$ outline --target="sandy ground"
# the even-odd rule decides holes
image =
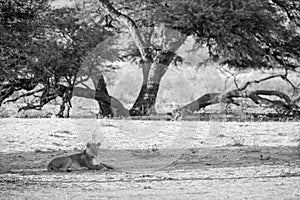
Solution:
[[[11,119],[0,119],[0,199],[300,199],[300,123],[266,122],[262,123],[254,122],[241,123],[235,122],[175,122],[153,121],[106,120],[78,119]],[[102,142],[102,149],[97,161],[113,165],[116,171],[77,171],[62,173],[47,172],[46,167],[49,161],[55,157],[75,153],[83,149],[86,142]]]

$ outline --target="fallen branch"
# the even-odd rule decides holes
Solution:
[[[286,102],[284,103],[291,104],[292,102],[292,101],[290,97],[284,93],[282,92],[277,91],[263,90],[255,90],[257,91],[253,91],[249,94],[252,95],[261,95],[276,96],[284,100]]]
[[[186,110],[190,112],[195,112],[208,106],[219,103],[235,104],[238,105],[234,98],[247,98],[251,99],[255,103],[261,105],[265,105],[283,111],[287,114],[296,111],[294,110],[299,110],[299,107],[293,102],[289,96],[282,92],[269,90],[244,91],[238,90],[232,90],[227,92],[219,93],[209,93],[202,96],[196,100],[184,106],[173,111],[173,113],[180,112]],[[276,96],[281,100],[273,100],[262,97],[259,95],[270,96]]]

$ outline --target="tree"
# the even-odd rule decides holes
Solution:
[[[52,88],[53,91],[43,96],[53,96],[49,99],[53,99],[57,96],[63,97],[63,102],[60,111],[58,114],[62,118],[65,104],[71,100],[74,87],[76,87],[78,72],[85,58],[92,49],[99,43],[113,34],[111,32],[106,30],[100,23],[81,20],[77,8],[62,8],[53,10],[46,15],[47,24],[50,27],[46,30],[50,36],[47,39],[40,41],[41,46],[44,46],[44,50],[40,51],[42,53],[36,52],[40,60],[38,64],[43,70],[51,73],[49,77],[50,84],[48,87]],[[40,106],[42,106],[48,102],[48,100],[43,102]]]
[[[1,24],[4,28],[1,34],[8,39],[1,41],[1,57],[3,60],[1,69],[4,73],[3,79],[1,85],[0,102],[11,96],[14,92],[25,88],[28,92],[6,102],[11,102],[23,97],[34,96],[39,100],[37,104],[35,100],[20,108],[20,110],[35,109],[40,109],[49,102],[59,96],[63,98],[63,102],[58,116],[63,116],[63,112],[65,108],[65,104],[70,102],[78,71],[87,54],[100,42],[113,34],[98,22],[92,22],[81,19],[76,8],[70,8],[52,9],[47,3],[47,1],[39,1],[35,4],[31,5],[29,0],[24,0],[20,2],[14,1],[1,4],[1,8],[4,12]],[[23,23],[24,21],[30,25],[19,29],[16,23]],[[16,41],[9,37],[16,35]],[[12,14],[10,10],[17,12]],[[26,87],[29,83],[31,83],[30,87]],[[40,87],[36,88],[37,84]],[[20,39],[17,38],[21,35]]]
[[[21,89],[30,90],[37,85],[37,80],[32,79],[33,76],[32,71],[30,66],[35,63],[35,57],[32,51],[36,44],[35,38],[39,38],[44,37],[42,18],[42,14],[48,10],[49,6],[46,0],[40,0],[32,2],[27,0],[16,1],[12,0],[10,1],[0,1],[0,30],[1,28],[0,37],[0,106],[3,101],[16,91]]]
[[[156,25],[142,18],[141,20],[143,28],[146,28],[147,33],[143,34],[135,21],[130,17],[116,10],[108,0],[99,0],[102,6],[112,17],[117,19],[120,21],[125,23],[136,45],[141,58],[140,65],[143,71],[143,83],[139,94],[133,106],[129,111],[131,116],[142,115],[148,115],[155,112],[155,104],[160,82],[168,67],[175,57],[175,51],[179,48],[186,38],[186,36],[177,31],[171,31],[162,25]],[[151,42],[153,42],[152,38],[155,28],[160,31],[161,36],[168,40],[163,44],[162,42],[158,48]],[[142,3],[135,1],[128,4],[132,5],[134,3],[143,6],[140,10],[144,11],[151,8],[148,6],[158,5],[156,1],[154,4],[147,1],[142,1]],[[169,40],[169,37],[173,37],[173,40]],[[118,3],[125,4],[124,2],[120,2]]]
[[[170,19],[175,19],[178,23],[169,22],[168,26],[190,35],[194,35],[197,39],[200,45],[205,44],[208,48],[211,57],[223,65],[227,64],[231,67],[242,68],[266,68],[283,67],[294,68],[299,65],[292,64],[295,59],[299,58],[299,33],[292,29],[287,24],[287,18],[278,9],[278,7],[266,0],[261,1],[255,0],[246,1],[242,0],[235,1],[231,0],[206,1],[205,0],[200,3],[193,1],[181,1],[169,6],[164,12],[172,14],[166,15]],[[180,20],[175,18],[182,18]],[[298,13],[300,12],[298,7]]]
[[[149,36],[154,28],[162,24],[170,30],[175,30],[186,35],[180,38],[184,40],[186,36],[194,36],[197,40],[198,47],[204,46],[208,48],[211,60],[230,67],[241,69],[280,68],[285,70],[285,73],[277,76],[287,81],[296,89],[295,85],[287,79],[288,73],[295,71],[299,66],[300,41],[299,30],[299,1],[288,2],[280,0],[269,1],[251,0],[224,0],[182,1],[130,1],[129,3],[121,1],[113,1],[120,4],[112,4],[107,0],[99,0],[103,8],[114,18],[124,23],[127,27],[140,53],[144,79],[140,93],[133,107],[130,111],[130,115],[143,115],[151,113],[154,105],[161,78],[164,74],[175,55],[176,48],[167,49],[155,49],[149,42]],[[269,93],[264,91],[257,94],[264,94],[275,95],[280,97],[285,96],[274,92]],[[203,107],[209,105],[213,102],[220,102],[222,98],[218,96],[218,100],[215,100],[210,103],[204,101]],[[142,28],[148,28],[147,34],[141,34]],[[128,14],[123,14],[115,8],[126,10]],[[237,90],[239,91],[245,90],[248,84]],[[194,111],[203,108],[198,104],[197,109],[191,109]],[[291,102],[285,98],[287,104]],[[176,44],[181,45],[183,41],[179,42]],[[138,11],[132,8],[138,7]],[[134,10],[132,15],[131,19],[131,10]],[[139,12],[145,12],[144,16]],[[152,12],[144,11],[148,9]],[[132,18],[136,17],[135,22]],[[192,102],[193,105],[198,102]],[[192,108],[188,106],[184,108]]]
[[[140,115],[148,115],[155,112],[154,108],[161,79],[172,62],[183,61],[176,54],[176,50],[180,47],[188,36],[196,38],[195,48],[207,48],[211,61],[220,63],[221,65],[241,69],[251,68],[256,69],[266,68],[283,69],[284,73],[247,83],[241,87],[237,84],[237,90],[224,93],[208,94],[212,98],[200,97],[197,101],[182,107],[195,111],[208,105],[224,101],[231,103],[234,97],[245,97],[247,87],[253,83],[274,78],[281,78],[285,80],[296,90],[297,86],[288,79],[289,73],[293,72],[298,73],[300,48],[299,23],[299,2],[295,0],[290,1],[278,0],[219,0],[185,1],[165,0],[161,1],[135,0],[131,1],[117,0],[99,0],[101,9],[94,5],[94,13],[87,16],[84,10],[80,15],[80,7],[43,12],[39,8],[36,17],[27,21],[33,26],[25,34],[25,42],[20,38],[21,43],[10,48],[9,44],[2,45],[1,58],[4,62],[0,63],[7,75],[3,79],[1,98],[6,98],[12,94],[12,81],[6,77],[35,77],[30,79],[33,85],[39,83],[43,85],[40,103],[37,107],[30,105],[24,109],[33,108],[39,108],[58,96],[63,96],[65,104],[71,98],[70,93],[75,93],[75,76],[84,59],[94,47],[112,33],[129,32],[135,44],[135,49],[120,57],[135,57],[143,71],[143,81],[140,92],[133,106],[129,111],[131,116]],[[102,81],[98,84],[99,79],[92,78],[96,88],[100,107],[105,115],[111,115],[113,105],[112,101],[120,103],[108,94],[101,74]],[[291,110],[295,108],[284,94],[273,92],[259,91],[254,95],[274,95],[284,100]],[[20,7],[19,12],[21,13],[28,8],[33,9],[27,0],[22,0],[20,6],[15,0],[13,7]],[[5,21],[1,26],[7,29],[1,34],[9,38],[11,30]],[[3,4],[4,16],[11,17],[7,8],[11,4]],[[23,46],[30,50],[24,53],[18,47]],[[21,30],[15,29],[15,36],[21,35]],[[257,98],[251,98],[255,102],[267,102],[257,100]],[[87,89],[88,97],[92,90]],[[100,10],[106,10],[107,16]],[[25,13],[37,13],[33,10]],[[44,9],[44,4],[37,4]],[[17,59],[9,59],[8,55],[13,57]],[[14,19],[8,22],[14,24]],[[277,102],[268,101],[274,104]],[[33,93],[29,92],[26,96]]]
[[[204,1],[200,4],[193,1],[185,2],[187,1],[177,2],[169,7],[164,11],[170,14],[169,18],[175,18],[178,16],[184,16],[179,23],[168,22],[168,26],[186,33],[194,35],[197,39],[200,45],[204,44],[208,47],[210,56],[214,61],[218,61],[222,65],[242,69],[254,68],[255,69],[283,69],[285,73],[269,76],[260,80],[250,81],[241,86],[236,84],[238,90],[228,91],[217,94],[211,94],[211,98],[204,98],[207,94],[202,97],[178,110],[187,109],[191,111],[196,111],[209,105],[221,102],[234,102],[233,98],[249,98],[256,103],[268,105],[276,107],[288,113],[294,113],[294,110],[300,110],[295,101],[282,92],[274,91],[247,91],[248,86],[257,83],[274,78],[281,78],[289,83],[295,92],[299,91],[295,84],[288,78],[289,73],[298,73],[300,53],[300,47],[299,20],[300,12],[299,1],[283,1],[279,0],[269,1],[259,1],[255,0],[247,1],[240,0],[238,1]],[[279,97],[279,101],[262,97],[262,95]],[[176,9],[179,7],[184,9]],[[176,15],[172,14],[176,11]]]

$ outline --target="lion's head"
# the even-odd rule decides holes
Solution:
[[[97,157],[98,153],[100,149],[99,146],[100,148],[101,143],[87,143],[86,148],[87,146],[86,153],[90,155],[90,156]]]

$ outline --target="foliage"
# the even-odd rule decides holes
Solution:
[[[75,8],[60,8],[52,11],[46,15],[49,27],[46,31],[48,36],[47,39],[40,41],[40,45],[44,47],[41,52],[35,52],[39,55],[40,61],[38,65],[43,67],[43,71],[51,72],[51,75],[55,77],[56,80],[60,81],[63,79],[71,85],[73,84],[78,71],[85,58],[91,50],[95,48],[97,44],[113,34],[105,29],[100,23],[89,23],[78,18],[77,11]]]
[[[299,67],[300,47],[300,36],[298,32],[291,28],[287,17],[284,13],[280,12],[278,7],[269,1],[265,0],[209,0],[197,1],[167,1],[165,7],[159,10],[160,15],[155,19],[165,23],[170,27],[190,35],[194,35],[197,39],[200,45],[204,45],[208,47],[210,55],[214,60],[233,67],[242,68],[272,68],[281,67],[293,69]],[[300,10],[299,6],[296,11],[299,15]]]
[[[279,67],[293,70],[299,66],[300,48],[300,35],[299,31],[300,17],[300,5],[299,1],[275,0],[270,1],[266,0],[190,0],[179,1],[175,0],[154,1],[146,0],[139,1],[137,0],[130,1],[118,0],[112,1],[117,8],[134,19],[139,27],[147,27],[156,26],[160,23],[166,24],[169,28],[177,30],[188,35],[192,35],[198,40],[198,46],[204,46],[208,47],[210,55],[213,61],[218,61],[222,64],[227,64],[232,67],[243,69],[248,68],[275,68]]]
[[[19,76],[23,77],[27,74],[22,72],[30,72],[32,76],[41,76],[42,79],[45,74],[49,76],[57,75],[64,76],[68,75],[71,76],[76,76],[76,71],[89,51],[94,48],[97,44],[111,34],[110,32],[105,30],[104,27],[97,23],[92,23],[80,20],[76,8],[71,8],[51,9],[47,1],[43,0],[33,2],[29,0],[22,0],[20,1],[11,1],[1,2],[1,38],[1,73],[8,76],[8,72],[14,72]]]
[[[43,37],[44,34],[42,30],[44,26],[42,22],[43,14],[49,7],[46,0],[38,0],[33,2],[28,0],[12,0],[8,1],[2,0],[0,2],[0,63],[0,74],[2,75],[2,79],[6,79],[8,76],[16,78],[22,73],[26,76],[28,71],[26,66],[30,66],[34,61],[34,56],[31,50],[35,45],[35,38]]]
[[[43,95],[36,96],[36,92],[31,92],[20,96],[29,96],[33,94],[40,99],[40,104],[36,106],[30,105],[25,108],[40,108],[58,95],[61,95],[58,91],[67,89],[60,85],[64,83],[68,88],[74,85],[77,73],[83,61],[90,51],[99,43],[113,34],[98,22],[82,20],[77,8],[66,8],[54,9],[50,7],[47,1],[37,1],[31,5],[31,0],[23,0],[20,2],[14,1],[10,1],[1,4],[1,9],[3,13],[1,20],[1,28],[2,26],[0,52],[1,60],[1,71],[3,75],[0,85],[0,105],[4,98],[8,98],[13,92],[24,88],[20,87],[16,87],[16,84],[21,85],[25,82],[34,82],[34,87],[31,87],[27,90],[32,90],[39,81],[41,88],[36,90]],[[13,9],[13,13],[9,12]]]

